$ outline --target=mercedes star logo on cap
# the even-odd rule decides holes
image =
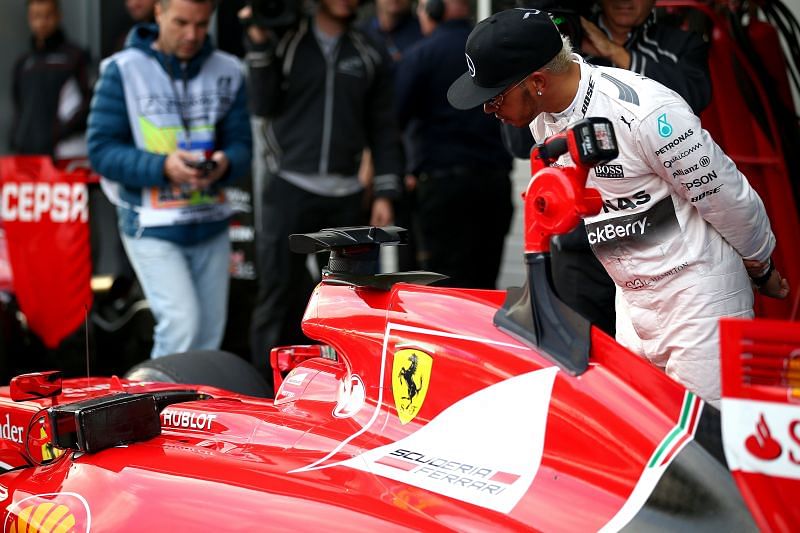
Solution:
[[[474,64],[472,60],[468,54],[465,54],[466,57],[469,74],[470,76],[474,78],[476,73]]]

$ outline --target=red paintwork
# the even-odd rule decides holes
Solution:
[[[545,356],[496,329],[491,320],[505,296],[501,291],[458,290],[398,284],[389,292],[322,282],[310,300],[303,323],[306,334],[337,349],[339,361],[312,359],[302,362],[284,382],[274,401],[250,398],[207,387],[196,387],[214,399],[171,405],[162,412],[162,436],[90,455],[65,454],[50,465],[18,469],[0,476],[0,484],[7,491],[5,528],[20,527],[27,501],[46,509],[49,499],[27,500],[31,495],[55,493],[78,523],[89,521],[95,531],[193,530],[211,527],[242,530],[284,529],[399,530],[597,530],[609,521],[625,503],[657,447],[677,423],[686,391],[598,330],[592,330],[592,367],[578,378],[557,371],[551,395],[542,407],[546,413],[541,464],[522,496],[509,512],[500,512],[339,463],[433,427],[448,408],[472,394],[553,365]],[[435,357],[424,402],[412,422],[401,424],[391,391],[399,385],[390,361],[394,353],[411,345]],[[66,379],[57,403],[73,402],[119,390],[138,392],[186,387],[182,385],[128,383],[121,379]],[[25,429],[12,434],[25,442],[30,421],[52,400],[10,402],[7,389],[0,389],[0,425]],[[357,376],[364,385],[365,399],[340,418],[333,416],[342,387]],[[511,401],[490,415],[509,418],[511,425],[524,424],[538,406]],[[0,460],[13,466],[26,464],[23,444],[0,438]],[[468,442],[456,440],[445,443],[455,459]],[[513,471],[495,476],[498,483],[512,484],[517,476]],[[503,441],[485,455],[505,454]],[[315,464],[324,468],[296,471]],[[662,459],[673,457],[676,445]],[[476,436],[483,429],[475,423]]]
[[[728,319],[720,323],[722,362],[722,393],[728,405],[723,407],[722,415],[726,449],[734,476],[756,522],[763,531],[790,532],[800,530],[800,506],[797,502],[797,496],[800,492],[800,323],[780,321],[760,321],[756,322]],[[742,431],[735,430],[743,425]]]
[[[593,368],[578,378],[557,372],[549,408],[541,466],[530,488],[507,515],[342,465],[296,473],[290,471],[324,459],[323,464],[344,460],[416,432],[463,397],[514,376],[553,366],[546,358],[495,328],[491,320],[504,296],[503,292],[443,289],[399,284],[390,293],[323,282],[314,293],[305,316],[305,333],[336,348],[339,362],[311,358],[294,371],[309,374],[296,396],[286,398],[286,382],[274,401],[253,399],[201,386],[213,399],[169,406],[162,414],[163,435],[149,441],[78,457],[68,453],[50,465],[19,470],[0,475],[0,483],[10,491],[6,506],[31,494],[75,492],[87,500],[94,530],[135,531],[162,530],[176,525],[188,531],[212,524],[225,528],[261,530],[266,522],[278,530],[301,523],[306,530],[321,524],[349,530],[401,529],[564,529],[597,530],[621,508],[657,445],[675,424],[685,394],[682,388],[596,330]],[[435,356],[428,393],[417,416],[409,424],[400,424],[392,396],[391,356],[398,346],[410,343]],[[59,404],[105,394],[118,386],[127,391],[136,392],[186,387],[95,379],[65,380]],[[0,389],[0,421],[25,429],[34,414],[51,404],[50,400],[10,402],[7,389]],[[341,382],[357,374],[366,386],[366,401],[349,419],[332,417]],[[0,439],[0,460],[10,465],[25,464],[22,445]],[[196,428],[170,427],[185,412]],[[210,428],[204,426],[210,415],[216,415]],[[324,460],[344,440],[342,448]],[[452,442],[454,454],[461,443]],[[525,406],[507,405],[510,411]]]
[[[785,75],[769,82],[759,79],[749,59],[731,37],[727,9],[716,9],[705,0],[658,0],[657,4],[664,7],[689,8],[700,11],[709,18],[712,28],[709,52],[709,68],[712,81],[713,97],[709,106],[701,115],[703,126],[743,173],[764,202],[777,243],[773,258],[779,270],[793,288],[800,286],[800,263],[797,251],[797,229],[800,225],[800,217],[784,156],[797,148],[783,145],[781,135],[764,89],[765,82],[777,84],[779,95],[789,92],[788,86],[783,86]],[[763,318],[797,320],[800,309],[800,291],[794,289],[787,300],[778,300],[756,295],[756,316]],[[774,71],[776,61],[784,56],[772,31],[768,39],[759,39],[754,45],[761,61]],[[751,81],[757,101],[763,111],[754,109],[743,95],[736,74]],[[764,37],[766,32],[763,23],[755,22],[754,37]],[[766,134],[758,124],[756,113],[765,121],[768,130]],[[716,0],[721,5],[728,2]]]
[[[247,397],[199,385],[195,387],[212,398],[172,405],[161,411],[162,435],[149,440],[88,454],[65,453],[47,465],[29,466],[28,456],[39,459],[43,442],[40,413],[54,402],[67,403],[120,391],[139,392],[187,388],[183,385],[129,382],[115,378],[70,379],[56,398],[12,403],[7,388],[0,388],[0,461],[20,468],[0,475],[0,501],[3,505],[4,531],[38,530],[26,524],[54,514],[59,505],[76,530],[114,531],[275,530],[417,531],[458,530],[504,531],[543,530],[595,531],[608,524],[625,506],[641,477],[673,459],[693,436],[702,404],[665,375],[593,327],[590,369],[578,377],[557,370],[548,356],[494,327],[492,318],[506,297],[505,292],[450,289],[398,284],[388,291],[345,285],[326,279],[315,289],[304,316],[303,329],[308,336],[336,349],[338,361],[313,358],[300,362],[284,380],[273,401]],[[429,359],[430,369],[418,383],[426,396],[405,424],[395,396],[413,396],[402,379],[405,361],[393,362],[398,353],[413,350]],[[432,477],[440,471],[455,476],[452,485],[471,475],[479,498],[470,502],[450,489],[447,479]],[[519,469],[496,467],[521,444],[531,449]],[[531,377],[552,377],[552,390],[507,388]],[[425,451],[434,448],[440,468],[427,477],[419,468]],[[522,490],[506,511],[488,505],[518,488]],[[539,430],[520,441],[510,436],[539,419]],[[476,442],[493,444],[480,449],[478,464],[465,463]],[[513,392],[504,403],[493,403],[485,391],[504,393]],[[525,244],[544,243],[538,229]],[[438,489],[422,487],[422,479],[439,482]]]
[[[3,227],[2,221],[0,221],[0,291],[9,293],[13,292],[13,276],[9,257],[8,246],[5,230]]]
[[[83,324],[93,299],[90,283],[92,272],[88,218],[88,184],[91,180],[88,169],[68,165],[64,167],[55,165],[49,156],[18,155],[0,157],[0,186],[3,192],[3,221],[13,282],[13,291],[30,329],[37,334],[48,348],[55,348],[67,336]]]

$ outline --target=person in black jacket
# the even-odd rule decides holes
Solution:
[[[576,43],[580,43],[579,51],[588,62],[602,66],[613,66],[637,72],[659,82],[680,94],[697,115],[707,107],[711,98],[711,81],[708,66],[708,45],[700,35],[658,22],[653,0],[598,0],[598,8],[590,20],[580,17],[581,35],[567,35]],[[533,141],[527,128],[503,127],[504,140],[508,149],[517,157],[528,158]],[[566,7],[565,12],[573,11],[577,15],[583,11],[574,9],[575,5],[582,4],[581,0],[519,0],[520,6],[548,11]]]
[[[708,66],[708,45],[698,34],[658,23],[653,9],[655,0],[598,0],[599,10],[590,21],[581,16],[582,41],[580,50],[589,62],[605,66],[614,66],[634,71],[653,79],[675,91],[685,99],[695,113],[699,113],[709,104],[711,96],[711,84]],[[553,282],[560,298],[610,335],[615,334],[614,284],[590,249],[585,230],[582,224],[571,233],[553,238],[551,250]],[[517,157],[528,159],[534,140],[529,129],[505,125],[503,129],[503,138],[507,148]],[[557,8],[571,3],[564,0],[539,0],[523,2],[525,6],[546,10]],[[569,35],[574,39],[581,36]]]
[[[362,29],[377,42],[384,44],[393,61],[397,62],[402,58],[404,51],[413,45],[423,37],[419,22],[413,14],[411,0],[375,0],[375,16],[371,18],[362,25]]]
[[[12,94],[14,109],[10,139],[10,150],[15,153],[50,155],[58,158],[81,157],[87,155],[84,134],[91,96],[88,79],[89,56],[85,51],[68,42],[63,31],[60,27],[61,13],[57,0],[28,0],[28,20],[32,35],[30,51],[26,52],[16,61],[13,72]]]
[[[418,6],[418,15],[425,38],[406,51],[397,68],[397,94],[396,105],[401,126],[406,127],[411,146],[406,183],[416,184],[416,199],[414,221],[418,237],[418,257],[423,268],[450,276],[443,284],[460,287],[494,289],[499,271],[505,239],[513,211],[510,176],[511,158],[502,145],[499,123],[478,109],[459,111],[448,104],[446,96],[450,84],[462,74],[464,47],[472,27],[469,2],[465,0],[421,0]]]
[[[257,240],[257,267],[260,286],[251,324],[251,343],[253,362],[263,369],[270,349],[277,345],[307,342],[300,328],[302,313],[314,283],[306,264],[306,257],[288,251],[288,234],[319,231],[323,227],[361,225],[364,188],[357,175],[364,148],[370,148],[375,169],[370,223],[379,227],[391,223],[393,218],[392,201],[400,192],[399,176],[403,169],[403,155],[392,107],[392,85],[389,59],[382,47],[373,43],[364,33],[352,26],[359,0],[320,0],[315,13],[278,37],[273,32],[251,24],[247,31],[251,105],[255,114],[266,118],[265,139],[268,176],[262,201],[263,209]],[[246,7],[239,14],[245,20],[251,15]]]
[[[588,62],[603,66],[612,66],[633,71],[660,82],[681,95],[696,114],[708,106],[711,96],[711,83],[708,68],[708,45],[698,34],[667,25],[657,23],[656,12],[653,8],[655,0],[600,0],[601,11],[591,20],[581,19],[584,35],[581,48]]]

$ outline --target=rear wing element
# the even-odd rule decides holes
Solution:
[[[762,531],[800,531],[800,525],[800,416],[800,323],[774,320],[747,320],[723,319],[720,323],[722,376],[722,431],[725,454],[731,470],[749,508]]]

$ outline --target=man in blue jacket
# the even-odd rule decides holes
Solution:
[[[195,349],[217,349],[222,341],[226,318],[230,245],[227,229],[231,212],[220,185],[250,172],[251,139],[243,70],[237,58],[214,49],[206,33],[216,2],[212,0],[160,0],[156,5],[156,25],[137,25],[123,50],[103,62],[90,112],[88,133],[89,155],[93,168],[103,176],[104,191],[117,206],[123,243],[156,319],[152,357]]]

